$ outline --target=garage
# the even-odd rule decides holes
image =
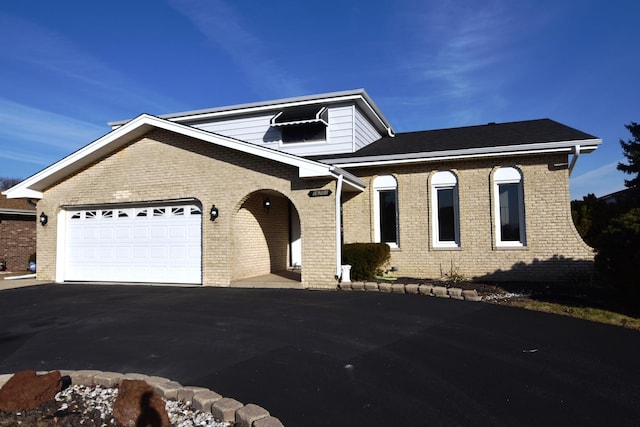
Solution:
[[[202,283],[201,272],[202,210],[196,203],[149,206],[101,207],[80,209],[69,208],[63,212],[66,225],[63,266],[63,281],[136,282],[196,284]]]

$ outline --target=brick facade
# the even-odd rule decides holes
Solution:
[[[202,273],[204,285],[228,286],[232,281],[285,269],[290,264],[289,243],[289,216],[292,209],[299,213],[302,238],[302,283],[303,287],[336,288],[335,210],[336,182],[333,178],[306,180],[298,178],[298,168],[166,131],[155,130],[44,191],[37,211],[49,215],[49,224],[38,232],[38,275],[39,279],[56,280],[59,224],[65,206],[92,205],[195,198],[203,207],[202,240]],[[373,178],[392,173],[398,183],[399,247],[392,250],[391,265],[397,267],[399,276],[434,278],[453,273],[467,278],[494,280],[558,281],[590,271],[594,253],[579,237],[570,217],[567,161],[566,155],[556,154],[424,163],[387,168],[375,167],[349,170],[369,184],[363,193],[343,193],[344,243],[373,242]],[[493,175],[497,167],[513,166],[521,172],[524,197],[526,246],[519,248],[497,248],[495,240]],[[458,179],[460,247],[447,249],[433,247],[431,231],[430,179],[436,171],[452,171]],[[331,189],[331,197],[308,197],[310,189]],[[208,212],[214,203],[221,213],[216,221],[209,221]],[[268,210],[262,205],[267,196],[272,204]]]
[[[18,272],[27,270],[30,256],[36,252],[36,222],[35,209],[24,200],[16,200],[6,199],[5,196],[0,195],[0,260],[6,261],[6,271]],[[33,210],[33,215],[27,212]]]
[[[56,256],[59,226],[65,206],[91,205],[196,198],[203,207],[202,239],[203,285],[228,286],[232,280],[280,269],[288,265],[288,213],[291,205],[299,213],[302,237],[302,285],[306,287],[335,288],[335,181],[330,179],[301,180],[297,168],[281,163],[162,130],[154,130],[142,137],[44,191],[38,206],[38,215],[44,211],[49,217],[49,223],[38,231],[38,279],[56,280],[57,262]],[[332,197],[310,198],[307,194],[309,189],[331,189]],[[214,203],[219,210],[219,219],[209,221],[209,210]],[[266,196],[273,202],[268,211],[261,205]]]
[[[573,224],[570,213],[569,184],[566,154],[525,157],[444,162],[391,167],[392,173],[398,183],[399,247],[392,250],[391,265],[398,268],[396,275],[426,278],[438,278],[452,273],[466,277],[490,280],[563,281],[591,271],[594,251],[582,241]],[[496,247],[492,176],[497,167],[513,166],[521,172],[523,185],[526,235],[526,247],[508,249]],[[430,179],[437,171],[452,171],[458,178],[460,247],[448,249],[434,248],[431,230]],[[373,242],[374,233],[372,197],[374,193],[372,182],[377,175],[390,174],[390,169],[371,168],[352,171],[371,185],[363,194],[343,198],[344,243]]]

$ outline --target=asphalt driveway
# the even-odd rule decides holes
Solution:
[[[573,319],[500,306],[411,295],[364,292],[202,288],[66,284],[46,285],[0,291],[0,374],[26,369],[94,369],[127,373],[135,372],[171,378],[185,385],[200,385],[243,402],[260,404],[289,426],[475,425],[637,425],[640,418],[640,332]]]

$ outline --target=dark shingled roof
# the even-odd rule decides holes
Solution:
[[[372,143],[353,153],[316,156],[310,157],[314,160],[366,157],[375,156],[389,156],[401,154],[438,152],[529,144],[587,140],[598,139],[596,137],[549,119],[532,120],[498,124],[492,124],[436,130],[401,133],[397,133],[395,137],[386,136]]]

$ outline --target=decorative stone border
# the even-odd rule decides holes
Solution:
[[[245,405],[237,400],[223,396],[206,388],[193,386],[184,386],[179,383],[163,377],[132,373],[125,374],[114,372],[94,370],[59,370],[62,376],[67,375],[71,377],[71,383],[75,385],[93,386],[97,385],[110,388],[118,386],[123,379],[137,380],[144,380],[166,399],[172,399],[190,403],[194,409],[209,412],[218,419],[227,422],[233,422],[235,427],[284,427],[282,423],[278,418],[271,416],[267,410],[257,405],[249,403]],[[0,374],[0,388],[4,385],[14,374]],[[44,371],[37,374],[47,373],[51,371]]]
[[[341,282],[338,286],[338,290],[353,291],[384,292],[391,293],[403,293],[424,295],[445,298],[450,298],[468,301],[482,301],[476,290],[464,290],[461,288],[440,286],[428,284],[423,284],[409,283],[405,284],[401,283],[381,282]]]

